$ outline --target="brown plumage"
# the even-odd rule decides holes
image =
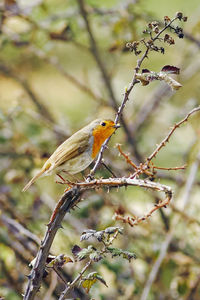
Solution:
[[[43,175],[50,175],[54,171],[58,172],[65,171],[72,175],[80,172],[89,166],[92,161],[94,160],[100,149],[104,141],[110,136],[111,136],[119,125],[110,120],[97,119],[92,122],[74,134],[59,146],[46,162],[42,168],[28,183],[23,189],[23,192],[27,190],[35,181],[37,179]]]

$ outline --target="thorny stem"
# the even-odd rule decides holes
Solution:
[[[187,121],[191,115],[198,111],[200,111],[200,105],[192,110],[180,121],[174,125],[168,134],[164,139],[156,148],[152,153],[146,160],[145,162],[138,167],[136,165],[136,172],[130,176],[131,179],[135,178],[138,175],[142,173],[149,175],[148,172],[148,168],[150,168],[150,163],[153,158],[155,158],[158,153],[166,144],[169,140],[172,135],[176,129],[180,127],[184,122],[188,122]],[[166,168],[156,167],[152,166],[153,169],[157,169],[172,170],[184,169],[185,167],[186,166],[171,168]],[[123,153],[121,149],[120,148],[120,153],[124,156],[127,162],[133,166],[131,163],[131,161],[127,155]],[[120,147],[121,146],[118,146],[118,150]]]
[[[59,300],[64,300],[66,295],[67,294],[72,290],[76,283],[80,280],[82,276],[85,272],[90,266],[92,264],[92,260],[90,259],[82,270],[79,274],[74,280],[73,282],[69,284],[61,294],[59,298]]]
[[[174,171],[178,170],[182,170],[185,169],[187,165],[185,165],[178,167],[162,167],[154,166],[153,164],[152,168],[154,169],[163,170],[171,171],[169,170],[176,170]]]
[[[146,48],[145,52],[140,59],[137,60],[137,64],[135,68],[133,78],[129,86],[126,90],[124,94],[124,97],[121,104],[118,109],[115,120],[115,123],[118,123],[119,121],[126,104],[129,99],[129,96],[131,92],[134,87],[138,82],[137,78],[136,80],[136,75],[140,69],[141,66],[145,58],[147,58],[150,50],[150,46],[146,45],[147,48]],[[103,155],[103,153],[111,137],[109,137],[104,143],[102,146],[99,154],[95,164],[93,168],[90,173],[92,177],[94,175],[98,167],[101,162]],[[178,18],[176,17],[175,17],[161,30],[160,31],[152,40],[153,42],[157,40],[162,33],[169,27],[170,27],[173,22]]]
[[[167,196],[171,197],[172,195],[171,188],[165,185],[146,180],[125,178],[112,178],[110,179],[95,180],[88,182],[76,183],[74,187],[67,191],[62,197],[61,202],[63,203],[59,209],[52,224],[51,223],[47,230],[44,238],[39,249],[33,269],[28,277],[29,281],[25,293],[24,300],[33,300],[40,286],[45,268],[46,262],[49,252],[51,246],[57,231],[60,227],[61,222],[67,212],[77,204],[80,200],[80,198],[83,192],[89,189],[93,190],[99,187],[112,188],[116,188],[130,185],[131,186],[137,186],[145,188],[149,188],[156,191],[164,192]],[[62,201],[65,199],[67,201]]]
[[[54,221],[47,229],[39,250],[37,254],[35,262],[32,270],[29,276],[28,277],[28,282],[25,294],[23,299],[26,300],[33,300],[36,294],[40,287],[44,272],[47,258],[49,253],[50,248],[53,242],[55,236],[66,213],[67,212],[75,205],[77,201],[80,201],[80,195],[81,195],[80,191],[76,186],[65,193],[64,194],[61,198],[61,199],[66,200],[60,208],[59,212],[56,216]]]
[[[169,140],[172,135],[176,129],[180,127],[180,125],[181,125],[188,120],[189,117],[194,113],[198,111],[200,111],[200,106],[199,106],[195,108],[188,113],[185,118],[184,118],[173,126],[173,127],[168,134],[164,139],[157,147],[150,156],[146,159],[146,163],[149,164],[149,163],[157,154],[166,144],[166,143],[170,141]]]
[[[125,217],[122,215],[115,213],[114,218],[116,219],[114,220],[119,220],[123,222],[123,223],[127,223],[132,227],[137,225],[141,223],[142,222],[146,221],[147,219],[151,217],[154,212],[163,207],[166,208],[167,204],[168,206],[172,198],[172,194],[170,191],[165,195],[167,196],[165,200],[159,202],[158,204],[154,205],[154,206],[148,213],[143,216],[139,217],[136,216],[132,217]]]

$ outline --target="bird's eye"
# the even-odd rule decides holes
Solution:
[[[106,126],[106,124],[107,123],[103,122],[102,121],[101,126]]]

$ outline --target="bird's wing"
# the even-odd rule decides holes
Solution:
[[[88,134],[83,131],[82,131],[80,135],[80,131],[79,131],[60,145],[51,156],[48,161],[50,162],[54,169],[60,166],[66,162],[67,161],[75,157],[84,152],[87,148],[89,144],[89,138]]]

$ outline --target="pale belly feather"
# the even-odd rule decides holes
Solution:
[[[58,170],[58,173],[64,170],[70,174],[75,174],[80,172],[85,169],[91,164],[93,160],[89,154],[90,153],[85,152],[78,156],[78,157],[71,159],[56,169],[57,172]]]

